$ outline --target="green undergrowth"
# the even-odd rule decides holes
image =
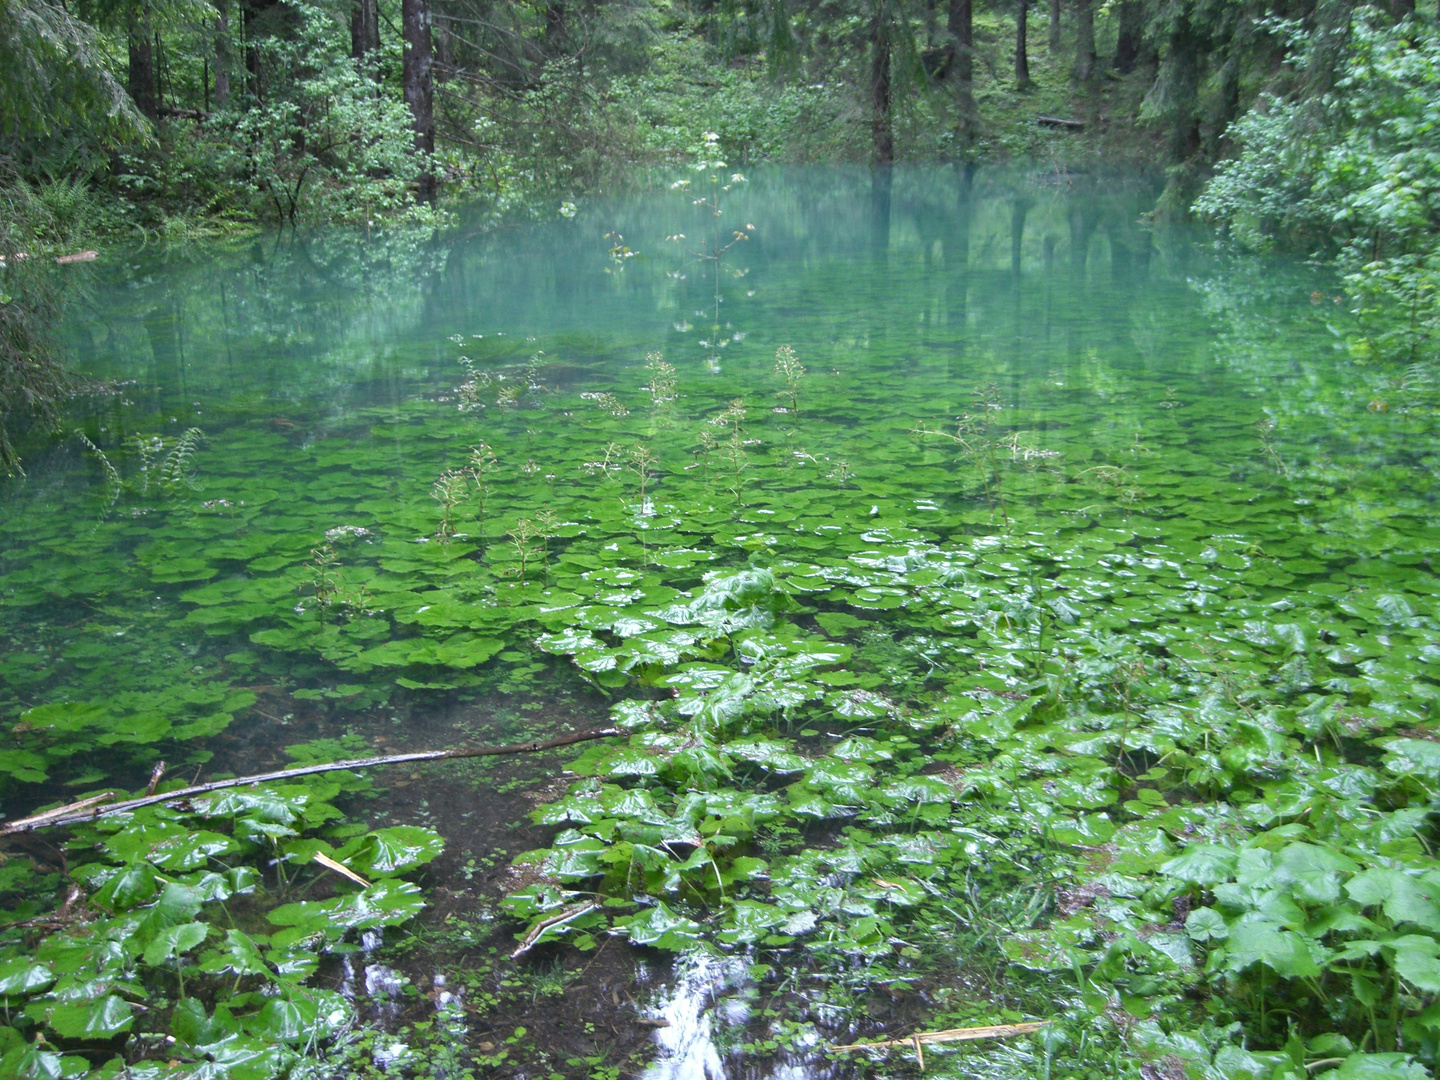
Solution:
[[[360,935],[405,923],[423,907],[420,888],[402,875],[436,858],[442,843],[434,831],[405,825],[369,831],[350,823],[330,799],[369,785],[351,773],[342,779],[223,792],[77,827],[60,847],[48,846],[43,858],[10,852],[0,872],[0,902],[7,901],[0,938],[0,996],[4,997],[7,1025],[0,1028],[0,1071],[16,1078],[74,1076],[267,1078],[290,1074],[356,1040],[359,1023],[351,1000],[315,978],[322,962],[357,951]],[[343,862],[369,882],[364,888],[331,889],[334,879],[312,859],[319,853]],[[35,899],[63,885],[64,903],[48,912]]]

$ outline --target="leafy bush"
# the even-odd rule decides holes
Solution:
[[[331,14],[314,4],[298,4],[299,28],[292,38],[264,38],[255,44],[273,89],[262,100],[246,102],[246,108],[216,117],[224,142],[219,154],[221,168],[256,215],[287,223],[344,221],[365,224],[381,218],[427,219],[431,212],[415,203],[408,186],[434,165],[414,148],[409,113],[403,101],[379,93],[376,83],[340,50]]]
[[[1226,225],[1232,237],[1251,249],[1265,250],[1277,244],[1300,244],[1336,252],[1365,334],[1354,344],[1359,356],[1417,361],[1440,325],[1436,291],[1440,254],[1436,247],[1435,222],[1440,219],[1440,144],[1435,136],[1440,115],[1440,35],[1433,24],[1414,20],[1386,27],[1371,13],[1360,13],[1352,23],[1350,41],[1333,92],[1295,103],[1268,97],[1231,129],[1243,149],[1238,158],[1223,165],[1194,206],[1200,214]],[[1291,26],[1300,67],[1311,64],[1313,47]]]

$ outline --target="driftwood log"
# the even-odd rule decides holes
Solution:
[[[1083,130],[1085,126],[1083,121],[1039,115],[1036,120],[1040,125],[1071,130]]]
[[[221,780],[113,803],[107,801],[117,793],[108,792],[0,825],[0,837],[29,832],[40,829],[69,825],[132,811],[148,805],[176,802],[218,791],[334,771],[356,770],[396,764],[537,752],[621,734],[616,727],[581,732],[541,741],[493,747],[463,747],[446,750],[414,752],[312,765]]]

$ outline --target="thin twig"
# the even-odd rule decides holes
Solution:
[[[113,796],[114,792],[94,797],[5,824],[0,830],[0,837],[37,829],[70,824],[128,812],[153,804],[175,802],[225,789],[248,786],[334,771],[354,770],[393,764],[538,752],[571,744],[619,735],[619,728],[606,728],[581,732],[537,742],[491,747],[458,748],[438,751],[425,751],[320,764],[222,780],[116,803],[96,808],[95,803]]]
[[[1027,1022],[1018,1024],[951,1029],[933,1032],[920,1033],[900,1039],[868,1043],[861,1043],[830,1047],[831,1052],[888,1048],[900,1046],[914,1048],[918,1054],[920,1045],[927,1043],[943,1043],[1007,1037],[1033,1033],[1047,1026],[1047,1022]]]

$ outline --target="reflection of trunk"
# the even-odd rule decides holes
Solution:
[[[891,208],[892,170],[888,164],[875,166],[872,170],[871,211],[871,236],[872,248],[875,252],[883,254],[889,246]]]
[[[1049,0],[1048,49],[1052,63],[1056,58],[1060,48],[1061,0]]]
[[[179,315],[174,303],[152,309],[144,319],[145,330],[152,350],[152,362],[150,380],[155,389],[157,407],[162,411],[168,408],[166,401],[183,395],[181,366],[183,359],[179,334]]]
[[[893,135],[890,116],[891,94],[891,45],[888,22],[885,17],[884,4],[882,0],[877,4],[871,29],[871,77],[873,158],[876,165],[889,165],[894,158]]]
[[[1119,6],[1117,39],[1114,57],[1114,68],[1118,73],[1127,74],[1134,70],[1140,54],[1144,14],[1141,0],[1122,0]]]
[[[380,47],[379,30],[378,0],[352,0],[350,29],[351,37],[351,57],[364,63],[369,55]],[[373,78],[379,79],[378,64],[364,64]]]
[[[1096,53],[1093,0],[1076,0],[1076,56],[1073,74],[1076,82],[1088,82],[1094,73]]]
[[[953,60],[948,66],[955,87],[958,105],[957,135],[963,150],[973,138],[975,125],[973,90],[973,11],[972,0],[950,0],[947,23]]]
[[[964,359],[967,341],[970,236],[974,210],[974,176],[976,167],[972,161],[959,166],[957,199],[952,230],[947,232],[945,240],[945,261],[947,269],[955,271],[947,295],[954,298],[948,306],[947,318],[952,330],[952,338],[956,343],[950,374],[955,377],[959,372],[958,362]]]
[[[415,134],[414,144],[417,152],[428,155],[434,152],[434,129],[432,63],[432,33],[429,0],[402,0],[402,18],[404,39],[403,76],[404,97],[411,112]],[[436,192],[435,178],[428,162],[419,180],[418,198],[422,201],[433,203]]]
[[[1030,204],[1026,198],[1017,198],[1012,205],[1011,234],[1011,273],[1017,281],[1021,275],[1024,232]]]
[[[214,42],[214,84],[215,104],[216,110],[223,110],[228,104],[230,93],[231,46],[229,30],[229,0],[213,0],[216,11],[216,20]]]
[[[1016,29],[1015,50],[1015,76],[1017,87],[1023,89],[1031,83],[1028,67],[1027,27],[1029,0],[1019,0]]]
[[[158,118],[159,105],[152,29],[149,4],[145,3],[132,9],[130,25],[128,31],[128,93],[141,113],[152,119]]]

